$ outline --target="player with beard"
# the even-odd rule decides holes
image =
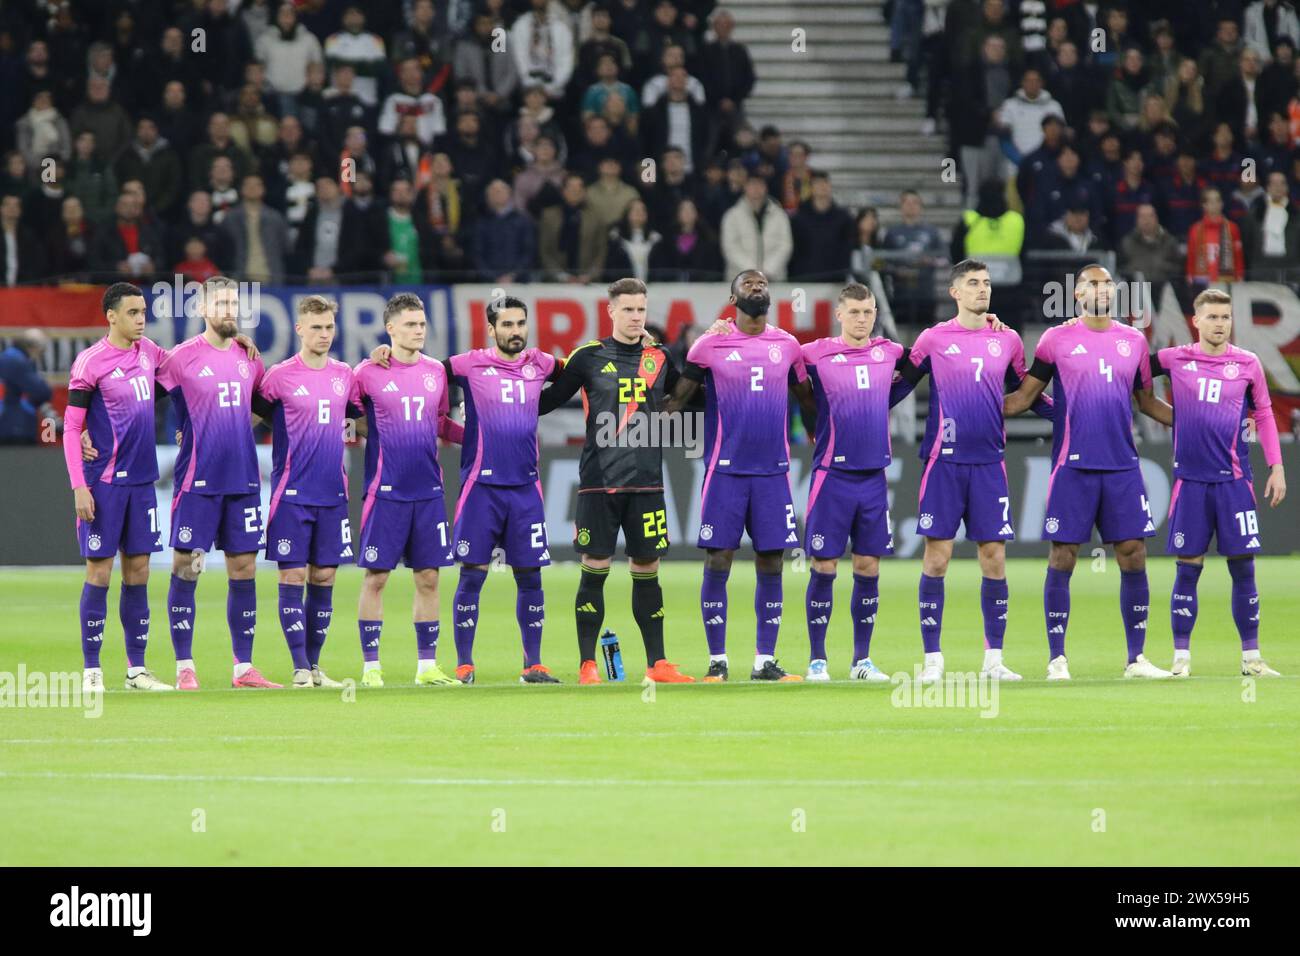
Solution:
[[[1054,402],[1052,467],[1042,537],[1051,542],[1044,592],[1045,619],[1049,646],[1048,680],[1070,680],[1065,644],[1070,608],[1069,584],[1081,544],[1090,540],[1095,526],[1104,544],[1112,544],[1121,573],[1120,601],[1127,642],[1126,678],[1168,678],[1171,673],[1155,666],[1143,656],[1149,607],[1145,538],[1154,535],[1155,528],[1133,438],[1132,395],[1141,412],[1165,424],[1172,420],[1169,406],[1154,397],[1145,334],[1110,318],[1115,285],[1107,268],[1091,263],[1077,273],[1074,296],[1083,313],[1078,322],[1048,328],[1037,344],[1033,364],[1018,390],[1004,400],[1004,415],[1011,416],[1026,411],[1052,381]]]
[[[703,383],[706,401],[705,435],[706,465],[698,546],[707,551],[701,595],[701,610],[711,658],[705,682],[722,682],[730,677],[726,652],[727,580],[743,533],[747,531],[754,545],[757,582],[754,601],[757,622],[756,651],[750,680],[797,681],[802,677],[786,673],[774,656],[783,607],[782,574],[784,547],[798,543],[796,520],[789,482],[788,395],[793,393],[809,422],[817,413],[800,345],[794,336],[766,322],[771,303],[767,277],[759,270],[746,270],[733,279],[730,302],[736,306],[735,332],[728,334],[705,333],[691,346],[684,371],[665,407],[668,412],[679,411]]]

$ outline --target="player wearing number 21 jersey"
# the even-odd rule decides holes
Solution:
[[[1152,375],[1169,375],[1174,409],[1173,426],[1174,489],[1171,495],[1167,551],[1178,556],[1170,609],[1174,644],[1174,677],[1190,676],[1190,642],[1198,611],[1197,585],[1212,536],[1216,539],[1218,552],[1226,557],[1231,579],[1231,611],[1242,645],[1242,674],[1250,676],[1278,676],[1261,658],[1258,641],[1260,610],[1253,556],[1260,548],[1260,531],[1244,422],[1252,416],[1258,441],[1270,470],[1264,494],[1274,508],[1285,497],[1286,487],[1277,428],[1262,367],[1256,354],[1229,344],[1231,329],[1231,297],[1220,290],[1205,290],[1194,302],[1194,321],[1200,340],[1194,344],[1161,349],[1152,361]]]

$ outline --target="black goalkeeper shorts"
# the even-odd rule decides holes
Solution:
[[[630,558],[647,562],[662,555],[668,547],[664,493],[659,492],[601,492],[579,493],[575,526],[574,548],[580,553],[600,557],[611,557],[615,554],[619,530],[622,529],[625,539],[625,554]]]

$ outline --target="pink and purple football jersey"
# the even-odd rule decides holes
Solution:
[[[1147,343],[1143,332],[1114,321],[1104,330],[1096,331],[1081,321],[1072,325],[1050,327],[1036,345],[1033,374],[1044,381],[1054,381],[1053,398],[1055,404],[1053,466],[1097,470],[1118,470],[1136,467],[1140,461],[1132,436],[1132,392],[1151,388],[1151,373]]]
[[[708,470],[727,474],[761,475],[789,472],[788,418],[790,384],[808,378],[802,348],[793,335],[769,324],[762,333],[753,336],[738,332],[702,335],[691,347],[686,362],[703,370],[706,391],[705,442]]]
[[[545,382],[554,375],[560,364],[555,357],[536,348],[527,348],[511,362],[501,358],[493,348],[483,348],[449,358],[452,374],[463,391],[465,408],[465,431],[461,462],[462,482],[495,485],[522,485],[538,481],[538,451],[537,434],[540,394]]]
[[[989,464],[1003,461],[1005,449],[1003,400],[1006,390],[1018,388],[1026,373],[1023,345],[1018,334],[1011,330],[994,331],[989,328],[967,329],[955,318],[923,330],[910,350],[909,360],[921,372],[930,374],[930,401],[926,430],[919,456],[927,460],[940,460],[963,464]]]
[[[1206,482],[1218,482],[1252,477],[1244,420],[1253,415],[1260,444],[1270,465],[1281,461],[1280,447],[1264,372],[1256,354],[1229,344],[1223,355],[1207,355],[1198,343],[1161,349],[1158,353],[1158,368],[1170,377],[1175,416],[1173,429],[1174,471],[1177,478]]]
[[[328,357],[322,369],[312,369],[296,354],[266,371],[258,387],[258,394],[274,406],[269,412],[273,436],[272,494],[271,511],[281,500],[302,505],[334,505],[347,500],[347,485],[344,464],[344,426],[353,385],[353,370],[343,362]]]
[[[449,411],[448,383],[445,369],[440,361],[423,354],[408,365],[391,358],[389,368],[384,368],[367,359],[356,367],[350,401],[365,412],[368,425],[365,484],[367,496],[400,501],[418,501],[442,496],[442,474],[438,459],[439,431]]]
[[[258,491],[260,484],[254,437],[251,428],[251,404],[265,370],[261,360],[250,360],[244,349],[232,340],[225,349],[213,347],[201,333],[172,349],[158,367],[157,382],[168,390],[174,403],[182,438],[175,466],[177,491],[213,495],[240,495]]]
[[[138,339],[129,349],[119,349],[104,338],[81,353],[74,362],[70,372],[69,393],[90,392],[84,423],[99,454],[94,461],[79,462],[80,476],[88,487],[98,482],[113,484],[147,484],[159,479],[155,446],[155,377],[167,352],[147,338]],[[76,466],[70,463],[74,487],[78,485]]]
[[[829,337],[802,345],[802,355],[818,407],[814,454],[816,467],[847,471],[868,471],[886,467],[892,461],[888,419],[891,385],[896,366],[905,351],[900,344],[884,338],[875,338],[860,346],[849,345],[842,337]]]

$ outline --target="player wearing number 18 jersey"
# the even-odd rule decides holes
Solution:
[[[1194,322],[1200,337],[1197,343],[1160,350],[1152,363],[1153,375],[1167,374],[1172,382],[1174,463],[1175,482],[1170,505],[1167,551],[1178,556],[1175,581],[1171,596],[1171,621],[1174,640],[1174,677],[1190,676],[1190,641],[1198,610],[1197,585],[1212,535],[1220,553],[1226,557],[1231,579],[1231,610],[1242,644],[1242,674],[1250,676],[1278,676],[1261,658],[1258,643],[1260,611],[1252,557],[1260,548],[1257,508],[1243,421],[1253,415],[1258,441],[1270,470],[1264,493],[1274,507],[1285,498],[1286,488],[1277,429],[1263,370],[1256,354],[1229,344],[1231,332],[1231,296],[1213,288],[1196,296]]]

